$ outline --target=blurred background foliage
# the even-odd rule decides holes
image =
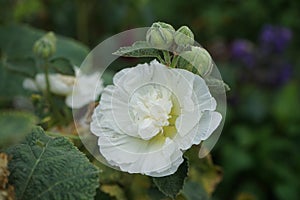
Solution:
[[[228,110],[224,130],[212,153],[212,157],[215,163],[221,166],[223,171],[223,178],[213,194],[213,200],[250,200],[261,199],[284,200],[297,200],[300,195],[300,157],[298,152],[300,144],[300,119],[299,104],[300,100],[299,71],[300,59],[299,55],[300,37],[300,1],[294,0],[251,1],[229,0],[201,1],[197,0],[181,1],[166,0],[162,1],[154,0],[88,0],[64,0],[0,0],[0,22],[2,27],[21,23],[47,31],[53,31],[57,34],[72,38],[81,42],[91,49],[108,37],[131,28],[151,26],[154,21],[163,21],[171,24],[176,28],[186,24],[192,29],[198,42],[210,51],[224,79],[230,85],[231,90],[228,94]],[[1,68],[0,104],[3,109],[10,107],[18,108],[17,100],[27,93],[20,87],[22,81],[17,78],[8,86],[12,89],[7,90],[6,83],[13,76],[17,76],[5,70]],[[6,40],[13,42],[19,37],[27,37],[16,29]],[[25,44],[20,44],[11,51],[17,51],[23,48]],[[29,40],[31,44],[38,37]],[[19,98],[6,98],[10,96]]]

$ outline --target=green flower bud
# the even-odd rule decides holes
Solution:
[[[38,40],[36,41],[33,47],[33,51],[36,56],[41,58],[46,59],[50,57],[55,53],[56,49],[56,38],[53,32],[49,32]]]
[[[173,35],[175,31],[175,30],[171,25],[161,22],[155,22],[157,23],[153,23],[151,27],[147,32],[146,39],[148,43],[149,43],[154,47],[161,49],[168,49],[173,43]]]
[[[185,61],[186,64],[186,62],[189,64],[182,65],[184,66],[180,68],[184,68],[194,73],[198,74],[203,77],[204,77],[210,74],[213,68],[213,63],[212,59],[210,55],[204,48],[200,47],[196,47],[192,46],[191,49],[191,51],[185,51],[180,54],[179,54],[181,61]]]
[[[179,46],[184,46],[193,45],[194,43],[194,35],[192,31],[186,26],[184,26],[180,27],[175,33],[174,38],[175,43]]]

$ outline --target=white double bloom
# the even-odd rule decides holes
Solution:
[[[101,79],[99,73],[95,73],[88,75],[82,73],[79,68],[75,68],[75,76],[64,75],[56,73],[52,74],[49,74],[49,79],[50,91],[55,94],[59,95],[66,96],[65,102],[67,106],[77,109],[82,107],[97,99],[103,89],[103,83]],[[28,78],[23,81],[23,88],[34,91],[46,91],[46,81],[45,74],[40,73],[35,76],[35,79],[28,79]]]
[[[104,90],[101,97],[100,103],[94,111],[92,118],[91,129],[92,133],[98,136],[98,143],[100,152],[105,158],[109,164],[129,173],[139,173],[155,177],[160,177],[173,174],[183,161],[183,151],[188,149],[195,144],[199,144],[202,140],[206,140],[219,125],[222,118],[221,114],[215,111],[216,107],[216,102],[210,93],[205,81],[199,76],[192,73],[186,70],[169,68],[161,64],[155,60],[148,64],[140,64],[135,67],[123,69],[114,76],[113,81],[114,85],[107,86]]]

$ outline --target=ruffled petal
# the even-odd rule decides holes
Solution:
[[[216,129],[219,125],[222,119],[222,115],[220,113],[213,111],[205,111],[202,115],[198,123],[193,127],[189,133],[182,137],[182,136],[178,134],[174,137],[174,141],[179,145],[180,149],[185,150],[189,149],[192,145],[196,145],[200,144],[200,142],[207,139]]]
[[[147,141],[133,137],[129,137],[125,135],[117,134],[111,131],[103,132],[103,134],[99,137],[98,142],[99,148],[101,153],[111,165],[117,166],[123,171],[131,173],[139,173],[158,177],[170,175],[176,171],[178,167],[183,161],[182,157],[182,153],[179,149],[176,143],[171,140],[167,138],[162,144],[162,142],[154,143],[157,141]]]
[[[100,102],[97,108],[94,112],[95,117],[99,115],[103,115],[101,123],[103,126],[107,126],[117,132],[121,134],[126,134],[132,136],[138,137],[138,129],[137,125],[133,123],[129,114],[128,102],[128,97],[127,93],[114,86],[107,86],[103,91]],[[101,119],[96,119],[99,120]]]
[[[202,116],[199,122],[199,133],[196,135],[195,140],[197,141],[202,140],[206,140],[215,130],[219,125],[222,119],[222,115],[218,112],[212,111],[205,111]]]

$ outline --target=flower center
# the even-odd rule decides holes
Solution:
[[[130,107],[130,115],[133,121],[137,124],[138,128],[138,132],[139,136],[143,139],[148,140],[160,133],[164,133],[164,127],[169,126],[169,120],[172,116],[170,114],[173,106],[172,99],[172,93],[166,88],[160,85],[146,85],[136,90],[132,96],[129,103]]]

